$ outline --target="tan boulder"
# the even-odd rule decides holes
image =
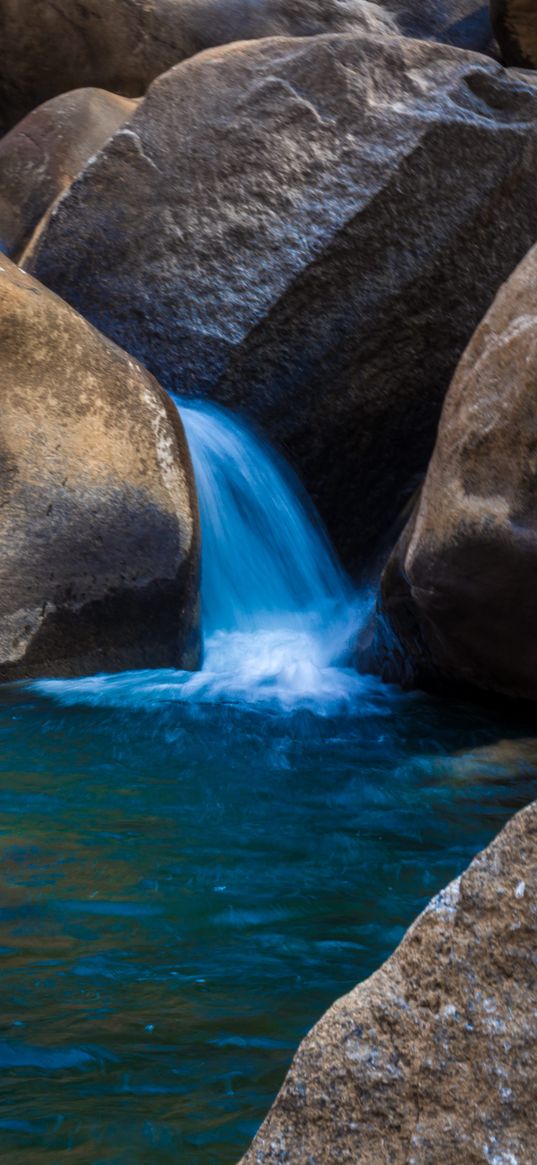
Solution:
[[[378,612],[371,642],[364,646],[361,665],[408,686],[474,685],[517,697],[537,700],[537,248],[533,249],[500,291],[461,360],[444,405],[436,446],[419,500],[383,574]]]
[[[36,109],[0,140],[0,249],[15,261],[23,263],[28,256],[28,248],[36,240],[55,204],[87,162],[95,155],[117,128],[134,113],[138,103],[98,89],[78,89],[55,98]]]
[[[397,950],[378,972],[336,1003],[302,1042],[281,1091],[242,1165],[534,1165],[537,1160],[537,972],[537,803],[518,814],[458,880],[437,896],[413,925]]]
[[[199,528],[193,476],[187,446],[177,411],[150,375],[55,296],[0,255],[0,547],[0,681],[43,675],[68,676],[141,667],[196,666],[199,659],[198,593]]]

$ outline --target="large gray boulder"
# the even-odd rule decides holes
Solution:
[[[333,1005],[302,1043],[281,1091],[242,1165],[534,1165],[537,1160],[537,977],[535,966],[537,943],[537,803],[518,814],[457,881],[436,897],[408,932],[398,949],[379,971]]]
[[[537,700],[537,252],[535,247],[501,290],[462,358],[444,405],[436,446],[418,503],[384,571],[371,643],[362,644],[361,666],[408,686],[435,687],[466,684],[527,699]]]
[[[276,35],[308,36],[338,32],[354,32],[374,24],[389,27],[390,13],[368,0],[174,0],[94,0],[89,4],[81,0],[4,0],[0,3],[0,135],[43,101],[79,86],[98,87],[133,97],[142,96],[153,79],[174,65],[200,51],[219,44]]]
[[[0,256],[0,607],[0,681],[43,675],[73,676],[103,670],[167,666],[195,667],[199,660],[198,591],[199,527],[192,470],[181,423],[168,397],[138,364],[98,334],[68,306]]]
[[[55,98],[36,109],[0,140],[0,250],[16,261],[24,264],[24,253],[38,234],[54,205],[86,163],[103,145],[118,127],[132,115],[136,107],[136,102],[96,89],[79,89]]]
[[[273,39],[214,50],[182,64],[157,81],[127,127],[117,132],[64,196],[42,236],[31,270],[105,332],[142,360],[165,386],[184,394],[208,396],[251,415],[292,462],[315,500],[348,567],[358,570],[395,518],[430,457],[443,398],[460,355],[498,287],[537,237],[537,87],[509,75],[497,63],[453,48],[382,33],[297,40]]]

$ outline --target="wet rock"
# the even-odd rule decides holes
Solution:
[[[127,127],[119,130],[66,194],[41,239],[32,267],[37,276],[144,363],[165,386],[185,394],[204,395],[250,414],[291,461],[317,504],[348,567],[357,571],[390,527],[427,465],[444,396],[458,359],[495,292],[537,236],[537,88],[507,74],[497,63],[453,48],[384,34],[267,41],[214,50],[184,63],[157,81]]]
[[[154,0],[92,0],[91,6],[79,0],[2,0],[0,7],[0,134],[8,129],[31,110],[49,98],[81,86],[94,86],[133,97],[142,96],[153,79],[174,65],[204,49],[233,41],[277,35],[307,36],[338,32],[352,32],[374,24],[389,27],[390,15],[369,0],[254,0]]]
[[[534,0],[490,0],[491,13],[494,29],[500,48],[502,58],[506,64],[537,69],[537,8]]]
[[[281,1092],[241,1165],[418,1165],[533,1165],[537,1158],[537,1134],[534,1117],[537,1100],[537,977],[534,970],[537,935],[537,804],[520,812],[460,878],[434,899],[384,966],[328,1011],[300,1046]]]
[[[30,114],[0,141],[0,249],[16,261],[24,262],[26,249],[39,233],[57,201],[90,158],[100,149],[117,128],[133,114],[137,103],[97,89],[79,89],[53,99]]]
[[[4,258],[0,256],[0,546],[0,681],[39,675],[75,675],[128,668],[196,665],[199,657],[198,600],[198,517],[191,466],[181,423],[169,399],[144,369],[96,332],[70,308]]]
[[[463,356],[445,402],[436,445],[421,496],[385,570],[374,634],[362,657],[362,665],[407,685],[431,687],[464,683],[526,699],[537,699],[537,372],[537,249],[533,249],[502,289]]]

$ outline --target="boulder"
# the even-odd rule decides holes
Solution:
[[[135,110],[136,102],[96,89],[79,89],[53,99],[36,109],[0,140],[0,250],[15,260],[24,263],[24,251],[42,228],[55,203],[83,167],[117,129]]]
[[[2,0],[0,7],[0,135],[43,101],[79,86],[99,87],[132,97],[143,96],[152,79],[198,51],[220,44],[275,35],[307,36],[335,32],[350,32],[375,25],[390,27],[390,15],[370,0],[157,0],[92,0],[91,6],[82,0]]]
[[[494,31],[498,41],[502,58],[506,64],[537,69],[537,8],[534,0],[490,0],[491,13]]]
[[[31,271],[150,368],[164,386],[182,394],[203,395],[249,414],[288,457],[315,501],[348,567],[357,572],[391,525],[430,458],[442,403],[458,359],[498,287],[537,237],[537,87],[511,76],[493,61],[446,46],[386,34],[270,40],[215,49],[182,64],[157,80],[127,127],[120,129],[69,189],[41,237]]]
[[[409,686],[432,687],[467,684],[525,699],[537,698],[537,250],[533,249],[502,289],[463,356],[445,402],[435,449],[420,498],[383,574],[378,612],[371,642],[364,645],[361,666]]]
[[[199,658],[198,597],[199,528],[193,477],[185,438],[176,409],[149,374],[43,287],[3,257],[0,272],[0,539],[0,681],[47,675],[71,676],[106,670],[168,666],[195,667]]]
[[[534,1165],[537,1158],[537,976],[534,968],[537,945],[537,803],[519,813],[457,881],[437,896],[407,933],[398,949],[380,970],[339,1001],[326,1014],[301,1044],[281,1092],[241,1165],[489,1165]]]

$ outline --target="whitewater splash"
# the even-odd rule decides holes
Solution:
[[[40,681],[34,686],[69,703],[120,705],[175,701],[265,703],[287,708],[307,706],[324,715],[351,710],[372,683],[357,674],[351,665],[352,650],[368,604],[354,593],[305,494],[285,464],[245,423],[213,404],[176,400],[189,442],[199,496],[202,536],[202,618],[204,657],[202,670],[195,673],[168,670],[136,672],[66,681],[54,680]]]

